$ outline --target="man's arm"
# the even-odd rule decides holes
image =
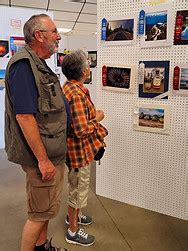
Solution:
[[[17,113],[16,118],[21,129],[27,142],[34,154],[38,161],[38,165],[42,175],[42,179],[46,180],[50,180],[54,177],[55,173],[55,168],[53,164],[49,159],[46,152],[45,148],[41,139],[37,123],[35,118],[33,114],[18,114]]]
[[[46,151],[40,136],[39,131],[36,120],[33,114],[36,114],[37,110],[38,95],[38,91],[35,83],[35,79],[28,59],[22,59],[11,66],[10,71],[9,85],[11,97],[13,105],[13,110],[16,116],[16,118],[25,138],[38,161],[38,165],[42,175],[42,178],[50,180],[54,176],[55,172],[55,167],[48,158]]]

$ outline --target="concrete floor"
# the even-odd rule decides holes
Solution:
[[[80,251],[86,249],[93,251],[177,251],[188,251],[188,223],[182,220],[160,214],[105,198],[96,195],[94,191],[94,186],[90,189],[88,206],[84,211],[93,217],[93,224],[84,228],[91,234],[95,235],[96,241],[94,245],[88,248],[65,243],[64,237],[67,227],[64,221],[67,211],[66,203],[67,197],[67,179],[65,175],[63,201],[61,209],[58,217],[50,222],[49,235],[53,237],[53,243],[67,248],[71,251]],[[20,251],[20,245],[21,233],[26,217],[25,192],[25,181],[24,174],[20,167],[13,164],[7,161],[5,152],[0,149],[0,178],[1,176],[0,189],[0,251]]]

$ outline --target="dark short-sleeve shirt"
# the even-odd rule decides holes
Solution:
[[[35,83],[35,79],[28,59],[23,59],[11,65],[10,72],[9,82],[10,92],[11,96],[13,105],[13,110],[15,114],[34,114],[37,112],[38,102],[37,103],[38,97],[38,91]],[[64,95],[62,93],[64,101],[67,115],[67,130],[68,132],[70,127],[71,121],[71,115],[69,105]],[[42,60],[46,68],[51,71],[51,69],[49,68],[44,60]]]
[[[28,59],[22,59],[12,65],[10,69],[9,85],[11,98],[12,98],[13,108],[14,113],[17,114],[34,114],[38,111],[37,110],[38,91],[35,83],[35,79]]]

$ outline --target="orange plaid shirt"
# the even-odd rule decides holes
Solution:
[[[71,125],[70,131],[67,137],[67,149],[68,147],[66,164],[72,168],[78,168],[86,166],[94,160],[94,157],[100,148],[105,145],[104,141],[104,137],[108,135],[107,129],[100,124],[100,123],[96,121],[95,116],[96,118],[96,111],[95,107],[90,98],[89,92],[87,88],[85,88],[83,84],[75,80],[71,80],[66,82],[63,87],[63,92],[65,96],[68,101],[70,108],[72,120]]]

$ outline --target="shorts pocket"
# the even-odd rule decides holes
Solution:
[[[79,172],[75,172],[75,169],[73,168],[69,171],[68,176],[68,180],[69,186],[73,189],[77,189],[78,187],[78,176]]]
[[[53,194],[55,189],[55,179],[54,179],[50,181],[42,181],[40,177],[35,177],[37,178],[32,177],[28,182],[29,186],[28,193],[28,202],[29,210],[32,212],[41,213],[49,210],[53,199]]]

